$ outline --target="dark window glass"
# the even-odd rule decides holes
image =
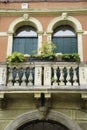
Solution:
[[[13,53],[15,51],[20,52],[26,54],[32,54],[37,53],[38,45],[38,40],[37,33],[35,29],[36,28],[34,28],[30,26],[22,26],[24,27],[20,27],[20,28],[16,30],[14,37],[13,46]]]
[[[77,43],[77,37],[72,27],[67,25],[62,25],[64,26],[59,26],[59,27],[55,29],[52,37],[52,41],[55,43],[56,47],[55,52],[58,53],[77,53],[78,52]]]

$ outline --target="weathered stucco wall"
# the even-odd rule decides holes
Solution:
[[[38,104],[37,106],[38,102],[37,104],[37,99],[35,99],[33,94],[24,94],[18,93],[20,94],[9,94],[11,95],[7,94],[5,95],[7,104],[8,105],[4,108],[6,109],[0,109],[0,130],[1,130],[5,129],[7,125],[9,125],[10,122],[14,120],[19,116],[28,112],[31,112],[32,114],[32,111],[37,110],[40,112],[41,107]],[[78,124],[81,126],[82,130],[86,130],[87,118],[87,112],[86,114],[87,110],[82,108],[83,103],[82,105],[82,100],[80,96],[80,94],[65,94],[61,93],[63,94],[52,94],[50,101],[51,105],[50,103],[49,111],[52,110],[57,111],[59,113],[63,114],[67,116],[72,120],[73,120]],[[46,118],[47,114],[45,117]]]

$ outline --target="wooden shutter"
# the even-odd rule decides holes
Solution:
[[[14,37],[13,49],[13,53],[15,51],[20,52],[24,54],[32,54],[35,53],[33,54],[37,53],[38,44],[38,40],[37,37]]]
[[[77,53],[78,52],[77,43],[77,38],[75,37],[53,37],[52,41],[54,42],[56,46],[55,53]]]

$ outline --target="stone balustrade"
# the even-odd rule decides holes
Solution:
[[[84,64],[81,63],[79,64],[72,62],[73,63],[69,62],[28,62],[30,63],[26,63],[16,64],[12,66],[7,65],[5,64],[1,64],[0,67],[0,86],[15,87],[28,87],[28,88],[32,86],[38,88],[36,87],[44,88],[44,86],[51,88],[56,86],[77,86],[86,85],[87,83],[87,67],[86,63]]]

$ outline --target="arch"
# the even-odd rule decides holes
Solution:
[[[55,51],[55,53],[59,53],[57,52],[65,54],[66,53],[72,54],[73,53],[78,53],[77,37],[77,36],[74,29],[73,30],[72,26],[68,25],[61,25],[57,27],[56,27],[53,32],[52,39],[52,40],[56,46]]]
[[[20,127],[20,126],[24,124],[38,119],[41,120],[42,118],[42,117],[39,111],[38,110],[34,110],[36,111],[29,112],[22,115],[18,117],[8,125],[5,129],[6,130],[15,130]],[[81,130],[81,128],[73,121],[68,117],[65,115],[56,111],[51,110],[48,115],[47,114],[46,120],[52,120],[62,124],[63,125],[70,130]]]
[[[49,25],[48,24],[47,32],[53,32],[53,29],[60,25],[63,25],[61,24],[66,25],[67,24],[72,26],[75,30],[77,32],[83,32],[82,29],[82,27],[79,21],[75,18],[71,16],[67,16],[65,20],[62,16],[55,18],[51,21]]]
[[[49,42],[52,38],[52,34],[54,29],[59,26],[62,25],[68,25],[72,26],[75,31],[77,35],[78,43],[78,53],[80,56],[81,61],[83,61],[83,54],[82,39],[82,34],[83,32],[82,27],[79,21],[75,18],[71,16],[65,16],[65,18],[62,14],[62,16],[54,18],[49,24],[47,28],[48,40]]]
[[[24,14],[24,16],[19,18],[18,18],[12,22],[8,30],[8,44],[7,51],[7,55],[10,55],[12,53],[13,39],[13,34],[15,33],[16,29],[22,26],[27,25],[32,26],[37,29],[38,37],[38,52],[40,47],[41,49],[42,43],[42,39],[43,29],[41,23],[40,24],[39,20],[35,19],[37,18],[29,17],[28,19],[28,15]],[[25,17],[26,15],[27,17],[27,18]]]
[[[43,29],[41,23],[35,18],[31,17],[26,20],[25,21],[24,17],[19,17],[21,18],[18,18],[12,22],[8,30],[8,33],[14,33],[16,31],[14,30],[23,25],[30,25],[34,26],[37,30],[39,32],[43,32]]]

